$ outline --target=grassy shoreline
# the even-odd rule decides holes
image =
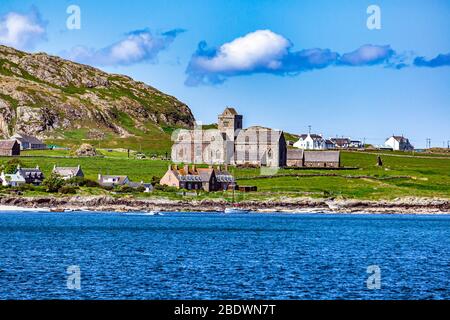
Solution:
[[[265,169],[243,168],[230,168],[240,185],[256,185],[259,192],[245,193],[236,193],[236,201],[263,201],[273,199],[301,199],[306,197],[320,199],[390,200],[409,197],[450,199],[450,157],[425,157],[406,154],[402,156],[398,153],[387,154],[383,150],[383,167],[376,167],[377,153],[342,151],[342,162],[344,166],[359,168],[355,170],[309,170],[281,169],[268,177]],[[102,150],[104,157],[86,158],[65,158],[66,154],[61,151],[49,151],[26,152],[24,157],[19,158],[24,165],[31,167],[40,166],[46,176],[50,175],[53,166],[75,166],[80,164],[87,178],[96,181],[98,173],[107,174],[128,175],[132,181],[143,181],[148,182],[161,177],[165,172],[170,162],[162,160],[139,160],[132,157],[128,160],[126,152],[115,150],[110,152]],[[164,198],[175,200],[187,200],[224,199],[230,202],[233,195],[229,192],[201,193],[196,196],[182,196],[175,192],[157,191],[151,194],[114,194],[99,188],[80,188],[75,195],[82,196],[99,195],[97,196],[134,197],[147,199]],[[31,191],[24,191],[23,196],[44,196],[49,195],[41,189]],[[0,164],[4,164],[12,158],[0,157]],[[8,196],[8,189],[0,189],[0,195]],[[58,159],[53,156],[63,156]]]

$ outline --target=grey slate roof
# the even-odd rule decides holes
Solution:
[[[192,175],[188,174],[190,175],[178,175],[178,179],[183,182],[202,182],[202,178],[198,175]]]
[[[19,168],[17,172],[18,173],[20,174],[28,180],[33,179],[38,180],[42,180],[44,179],[44,175],[40,169],[36,168]]]
[[[17,140],[0,140],[0,149],[4,149],[11,150],[17,142],[15,141]]]
[[[340,156],[340,152],[338,151],[305,151],[304,156],[305,154],[305,162],[339,162]]]
[[[82,169],[79,167],[55,167],[53,171],[53,172],[58,174],[64,177],[67,176],[74,176]]]
[[[23,141],[27,142],[31,144],[45,144],[44,142],[35,137],[23,134],[17,134],[13,136],[13,138],[19,140],[19,141]]]

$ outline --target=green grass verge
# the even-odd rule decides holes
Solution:
[[[342,152],[342,164],[348,167],[358,167],[358,170],[303,170],[281,169],[275,174],[280,175],[292,175],[279,177],[275,176],[265,179],[254,179],[262,174],[259,169],[248,169],[234,168],[230,169],[237,178],[240,185],[254,185],[258,186],[258,192],[247,194],[236,194],[243,199],[267,199],[283,197],[334,197],[354,199],[390,199],[409,196],[450,198],[450,159],[388,156],[382,156],[384,164],[381,168],[376,166],[376,154],[372,154],[353,152]],[[28,156],[20,158],[25,165],[33,167],[39,164],[45,174],[49,175],[54,165],[63,166],[75,166],[80,164],[87,177],[96,180],[98,173],[108,174],[127,175],[134,181],[150,181],[153,176],[160,177],[166,172],[169,162],[161,160],[146,160],[128,159],[126,151],[109,150],[100,150],[105,158],[53,158],[49,156],[67,156],[69,151],[59,150],[52,151],[36,151],[23,153]],[[221,193],[202,194],[200,198],[230,198],[231,194]],[[166,193],[158,192],[147,197],[167,195]],[[318,174],[334,174],[337,176],[315,176]],[[2,157],[0,162],[4,163],[9,159]],[[180,196],[173,194],[169,197],[176,198]],[[310,176],[295,176],[300,174]]]

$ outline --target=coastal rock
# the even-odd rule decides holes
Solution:
[[[398,199],[390,201],[341,200],[299,198],[301,199],[289,199],[274,201],[246,201],[240,202],[238,208],[262,213],[269,212],[310,213],[316,212],[329,213],[377,213],[410,214],[450,213],[450,200],[430,198],[412,198]],[[119,211],[123,212],[132,211],[184,211],[213,212],[222,211],[231,205],[226,201],[218,199],[210,199],[198,201],[194,200],[145,199],[119,198],[108,196],[37,197],[4,196],[0,198],[0,205],[33,208],[72,209],[82,209],[96,211]],[[337,203],[336,207],[330,209],[330,201]]]

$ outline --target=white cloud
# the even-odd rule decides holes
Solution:
[[[27,14],[22,14],[15,12],[11,12],[0,18],[0,44],[13,47],[19,49],[29,49],[34,47],[37,42],[45,39],[46,35],[46,25],[40,18],[37,10],[33,9],[31,13]]]
[[[96,65],[130,65],[136,63],[154,60],[159,52],[167,48],[173,42],[175,38],[182,30],[173,30],[153,37],[149,30],[137,30],[127,34],[126,38],[112,45],[98,50],[87,48],[83,46],[78,46],[67,52],[62,53],[68,59],[79,62]]]
[[[197,59],[196,64],[204,70],[210,72],[239,72],[257,69],[258,68],[271,69],[275,70],[281,66],[281,59],[287,54],[291,44],[289,40],[269,30],[258,30],[238,38],[230,42],[224,44],[218,48],[216,55],[212,58],[199,56]]]

